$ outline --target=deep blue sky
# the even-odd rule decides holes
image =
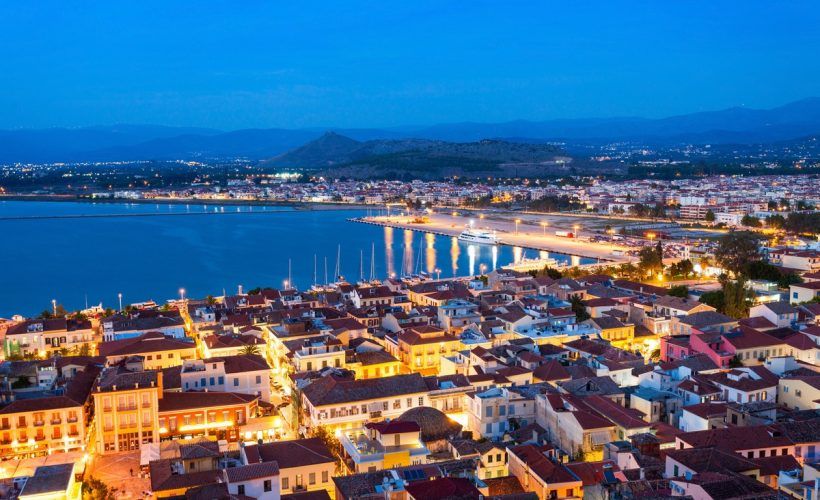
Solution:
[[[249,127],[384,126],[464,121],[491,121],[633,115],[653,117],[741,105],[766,108],[820,93],[820,1],[725,1],[567,2],[463,1],[345,2],[273,1],[106,1],[79,3],[55,1],[0,2],[0,128],[67,126],[121,123],[144,123],[203,126],[229,129]]]

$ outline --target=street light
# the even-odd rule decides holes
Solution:
[[[434,272],[437,273],[437,280],[440,280],[441,269],[440,268],[436,268],[435,267]]]
[[[185,291],[184,287],[179,289],[180,300],[183,301],[184,301]]]
[[[119,311],[122,311],[122,293],[118,293],[119,309]]]
[[[482,264],[479,265],[481,275],[483,276],[486,270],[486,265],[482,263]]]
[[[52,299],[52,302],[53,314],[56,318],[57,312],[56,303],[56,299]]]

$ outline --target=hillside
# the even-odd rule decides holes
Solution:
[[[319,138],[291,151],[270,159],[265,164],[273,167],[318,169],[351,177],[390,176],[438,177],[454,175],[476,176],[481,175],[502,175],[510,169],[532,171],[545,174],[547,169],[561,166],[570,161],[557,146],[546,144],[532,144],[494,140],[460,143],[423,139],[375,140],[359,142],[334,132],[328,132]]]

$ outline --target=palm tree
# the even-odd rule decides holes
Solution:
[[[246,355],[258,355],[260,354],[260,350],[258,345],[256,344],[251,344],[244,346],[241,351],[241,354]]]

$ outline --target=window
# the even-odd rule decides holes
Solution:
[[[215,385],[215,379],[214,377],[210,377],[209,382],[211,386]]]
[[[498,415],[501,416],[505,416],[506,414],[506,407],[502,405],[497,409],[499,410]]]
[[[234,387],[238,387],[239,385],[239,378],[234,377],[233,382]]]
[[[310,472],[312,473],[309,473],[309,485],[314,485],[316,482],[316,475],[314,472]]]
[[[289,489],[289,478],[287,477],[282,477],[281,480],[281,486],[282,490],[286,490]]]
[[[488,423],[487,425],[486,423],[486,433],[488,434],[492,434],[492,423]]]
[[[272,481],[270,480],[265,480],[263,484],[263,489],[265,492],[269,492],[272,491]]]
[[[424,404],[424,397],[419,397],[418,400],[418,404],[419,406],[423,406]]]
[[[492,417],[493,415],[493,411],[492,407],[487,407],[485,410],[485,416],[488,417]]]
[[[238,494],[240,495],[244,495],[245,493],[245,485],[238,485]]]
[[[223,376],[219,376],[218,379],[218,384],[220,385],[224,385],[224,378]]]
[[[329,479],[329,475],[328,471],[323,471],[322,474],[322,483],[327,483]]]

